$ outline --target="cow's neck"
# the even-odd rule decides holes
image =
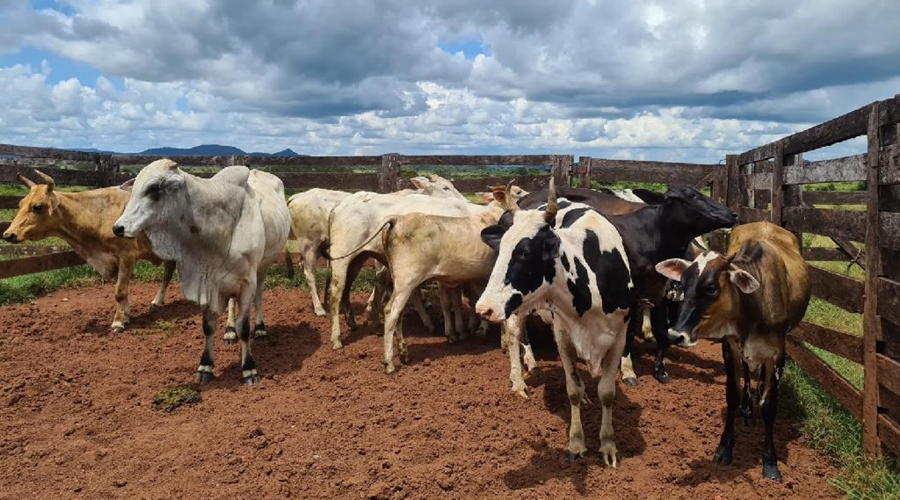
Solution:
[[[91,217],[96,218],[98,214],[110,209],[111,200],[105,197],[97,196],[89,191],[81,193],[73,193],[55,192],[58,202],[55,217],[58,222],[53,235],[62,238],[73,247],[77,249],[90,239],[99,240],[102,236],[96,223],[91,223],[84,217]]]

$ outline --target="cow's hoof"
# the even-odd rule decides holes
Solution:
[[[195,380],[197,383],[202,385],[207,384],[214,380],[214,375],[210,372],[202,371],[198,371],[195,375]]]
[[[254,341],[259,342],[266,342],[269,338],[266,331],[265,330],[262,330],[254,332]]]
[[[402,364],[409,364],[410,360],[410,358],[408,352],[403,352],[399,354],[399,358]]]
[[[629,386],[635,387],[639,385],[637,378],[633,377],[622,378],[624,384],[628,385]]]
[[[237,340],[237,336],[235,327],[231,326],[227,326],[224,333],[223,338],[226,344],[234,344]]]
[[[394,374],[396,370],[393,364],[394,363],[384,363],[384,368],[385,374],[389,375]]]
[[[529,399],[528,388],[525,384],[522,385],[518,387],[514,386],[511,391],[524,399]]]
[[[254,385],[258,383],[260,379],[257,373],[252,374],[241,378],[241,384],[246,386],[250,386]]]
[[[321,309],[315,309],[314,312],[317,317],[324,317],[326,314],[325,310],[320,308]]]
[[[117,325],[112,325],[110,329],[111,333],[123,333],[125,328],[124,329],[124,325],[119,324]]]
[[[565,457],[568,462],[572,462],[577,459],[585,458],[587,451],[588,450],[584,450],[575,452],[568,450],[565,453]]]
[[[713,461],[718,464],[723,465],[730,465],[733,459],[732,454],[732,449],[728,447],[723,446],[719,446],[714,454]]]
[[[603,459],[605,465],[610,466],[613,468],[617,468],[617,450],[616,446],[614,442],[609,441],[601,444],[599,451],[600,454]]]
[[[656,371],[655,376],[655,377],[660,383],[665,384],[669,383],[671,380],[670,376],[668,374],[665,370],[660,370],[662,371]]]
[[[149,311],[152,312],[158,311],[162,306],[164,304],[158,304],[152,301],[149,307]]]
[[[763,464],[763,477],[777,482],[782,484],[783,479],[781,474],[776,464]]]

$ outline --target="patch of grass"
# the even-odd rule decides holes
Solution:
[[[202,402],[202,397],[200,392],[193,386],[189,384],[184,384],[172,388],[164,389],[156,393],[153,397],[152,407],[157,410],[171,412],[183,405],[192,405]]]
[[[72,267],[0,280],[0,304],[4,305],[25,302],[55,290],[89,285],[97,283],[101,280],[89,265],[82,265]]]
[[[875,460],[866,458],[862,452],[862,426],[835,400],[794,363],[789,361],[780,384],[782,395],[779,399],[779,410],[784,415],[797,420],[807,445],[830,456],[840,469],[839,475],[831,480],[832,484],[850,499],[868,500],[883,499],[895,499],[900,497],[900,464],[890,458]]]
[[[807,184],[803,186],[803,191],[839,191],[843,192],[852,191],[862,191],[866,190],[866,183],[863,181],[850,181],[846,182],[830,182]]]

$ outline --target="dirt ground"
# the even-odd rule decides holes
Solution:
[[[251,388],[239,386],[238,346],[224,344],[217,333],[216,380],[202,389],[202,403],[166,414],[150,408],[156,391],[192,380],[203,347],[197,307],[182,300],[176,286],[169,293],[167,307],[147,312],[156,285],[139,283],[130,294],[134,319],[125,334],[106,333],[114,311],[112,285],[57,292],[29,304],[0,308],[5,331],[0,346],[0,498],[231,498],[512,498],[725,499],[770,498],[826,499],[840,497],[826,480],[835,474],[827,459],[805,448],[791,421],[779,420],[776,439],[784,485],[761,479],[762,424],[748,428],[739,425],[733,466],[715,466],[710,460],[718,440],[724,409],[724,378],[717,345],[703,344],[690,351],[674,349],[668,368],[674,382],[662,387],[650,375],[650,346],[637,342],[639,387],[618,386],[614,416],[620,459],[618,470],[605,467],[595,454],[571,464],[564,459],[569,413],[562,369],[550,344],[538,351],[539,369],[528,382],[536,389],[528,401],[509,393],[508,364],[495,330],[485,343],[470,340],[450,347],[442,336],[425,334],[415,319],[406,322],[411,363],[390,377],[381,372],[382,341],[368,326],[344,336],[345,350],[331,351],[326,319],[314,317],[307,292],[280,288],[266,292],[266,320],[271,340],[253,346],[262,382]],[[599,447],[599,404],[582,410],[590,449]],[[363,296],[355,296],[355,306],[361,309]]]

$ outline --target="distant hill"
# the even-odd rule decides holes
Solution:
[[[190,148],[177,148],[169,147],[151,148],[136,154],[143,156],[232,156],[246,155],[246,153],[240,149],[235,147],[211,144],[209,145],[202,145]]]
[[[274,153],[250,152],[248,156],[265,157],[296,157],[301,155],[289,148],[278,152]]]

